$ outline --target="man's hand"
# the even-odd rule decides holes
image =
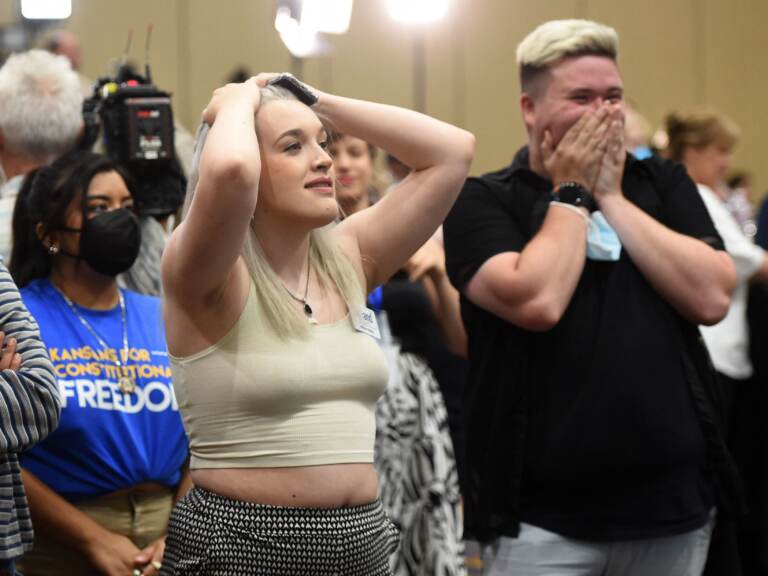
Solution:
[[[604,104],[596,110],[585,113],[566,133],[555,148],[553,144],[551,132],[546,131],[540,149],[543,164],[554,185],[570,181],[576,182],[591,192],[598,177],[608,141],[606,136],[610,125],[610,105]]]
[[[9,338],[6,340],[4,332],[0,332],[0,370],[4,370],[9,369],[15,371],[20,370],[22,359],[20,354],[16,352],[17,342],[15,338]]]
[[[623,175],[626,157],[624,142],[624,128],[618,107],[614,107],[611,111],[609,128],[607,136],[607,147],[603,156],[599,173],[593,189],[592,193],[598,205],[609,198],[622,197],[621,181]]]

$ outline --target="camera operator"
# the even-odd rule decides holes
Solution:
[[[142,77],[127,63],[119,68],[115,78],[102,78],[97,82],[92,96],[84,102],[83,113],[86,129],[80,148],[89,149],[98,141],[98,147],[125,169],[132,178],[136,189],[136,211],[140,218],[142,233],[141,250],[134,266],[118,278],[122,286],[141,293],[153,295],[161,295],[160,261],[167,237],[173,225],[173,217],[181,204],[186,184],[183,169],[177,158],[174,144],[177,128],[174,122],[170,96],[153,85],[148,68]]]

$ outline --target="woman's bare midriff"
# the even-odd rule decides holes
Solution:
[[[234,499],[277,506],[318,507],[337,507],[363,505],[375,500],[378,495],[378,482],[376,473],[372,464],[337,464],[329,465],[283,468],[259,468],[193,469],[191,473],[194,486]]]

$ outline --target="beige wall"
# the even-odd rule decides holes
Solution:
[[[16,21],[17,7],[16,3],[6,0],[2,0],[0,3],[0,25],[4,25],[12,23]]]
[[[468,128],[478,136],[478,152],[472,171],[478,173],[503,166],[525,138],[517,104],[519,88],[514,69],[514,49],[523,36],[539,23],[551,18],[588,17],[616,27],[621,37],[621,64],[628,94],[655,125],[668,111],[703,104],[714,105],[735,118],[744,133],[735,163],[756,173],[758,191],[768,186],[768,163],[762,160],[768,149],[768,115],[761,110],[768,87],[764,24],[768,19],[768,3],[763,0],[619,0],[549,0],[542,2],[515,0],[454,0],[450,17],[425,32],[427,67],[427,113]],[[132,58],[142,64],[145,28],[150,21],[155,27],[152,58],[155,81],[174,93],[177,116],[192,130],[211,92],[238,65],[246,65],[254,71],[290,69],[292,62],[272,26],[272,0],[73,0],[74,14],[67,25],[81,36],[85,57],[84,72],[93,78],[104,72],[110,59],[121,54],[129,27],[135,28]],[[413,31],[390,21],[382,0],[356,0],[350,33],[330,39],[336,51],[331,57],[304,62],[304,79],[324,90],[406,106],[413,104]],[[14,19],[16,0],[0,0],[0,23]]]

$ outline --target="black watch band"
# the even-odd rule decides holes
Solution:
[[[267,85],[276,85],[288,90],[301,102],[310,107],[314,105],[319,99],[318,95],[305,84],[289,73],[283,73],[269,81]]]
[[[597,205],[594,199],[587,189],[577,182],[569,181],[558,184],[551,193],[550,200],[560,202],[578,207],[582,207],[591,213],[597,210]]]

